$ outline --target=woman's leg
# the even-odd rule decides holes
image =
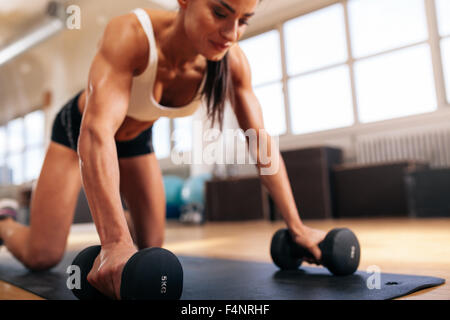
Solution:
[[[166,212],[166,205],[163,180],[160,168],[155,153],[127,158],[119,158],[120,176],[120,186],[121,192],[129,209],[135,230],[136,239],[136,243],[139,249],[155,246],[160,247],[163,245],[164,239]]]
[[[48,269],[56,265],[62,258],[65,250],[67,239],[73,219],[74,212],[81,186],[81,178],[77,153],[73,150],[58,143],[50,142],[44,161],[42,169],[35,188],[32,194],[30,226],[25,226],[10,219],[0,220],[0,237],[9,251],[29,269],[38,270]]]

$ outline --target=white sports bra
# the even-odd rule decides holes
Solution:
[[[181,117],[185,117],[193,114],[201,104],[201,94],[206,78],[206,72],[198,92],[194,99],[187,105],[180,107],[168,107],[160,105],[154,98],[153,93],[153,89],[157,71],[158,55],[151,21],[149,16],[145,10],[138,8],[133,10],[141,24],[148,38],[150,50],[148,66],[144,72],[138,76],[133,78],[131,93],[127,115],[128,116],[141,121],[152,121],[162,117],[174,118]]]

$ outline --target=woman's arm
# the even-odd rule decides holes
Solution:
[[[256,163],[262,183],[267,188],[287,225],[294,239],[302,245],[310,249],[318,262],[321,256],[320,250],[317,245],[323,238],[325,234],[321,231],[312,229],[305,226],[302,221],[296,205],[284,162],[277,145],[274,140],[265,130],[262,112],[260,104],[252,88],[250,67],[245,55],[236,44],[231,50],[229,56],[233,82],[234,92],[234,101],[233,108],[241,129],[245,132],[249,129],[257,133],[257,141],[255,150],[251,151]],[[273,108],[281,108],[282,106],[273,105]],[[269,156],[264,158],[266,152]],[[248,144],[252,150],[251,143]],[[246,134],[247,142],[249,139]]]
[[[79,138],[78,151],[83,182],[90,208],[102,245],[122,241],[132,241],[126,225],[119,190],[119,169],[114,135],[126,117],[133,75],[135,56],[133,46],[135,47],[136,35],[122,18],[114,18],[106,28],[99,49],[92,63],[89,74],[86,104],[81,125]]]
[[[101,241],[102,249],[88,277],[88,281],[108,296],[119,298],[120,276],[123,266],[131,255],[136,251],[126,222],[120,197],[119,174],[119,167],[116,146],[114,137],[116,132],[126,117],[131,89],[133,74],[137,67],[137,62],[142,60],[140,54],[139,46],[146,42],[139,39],[139,34],[127,18],[123,16],[112,19],[106,27],[99,49],[92,63],[89,74],[86,103],[82,121],[78,143],[78,150],[82,179],[92,216]]]

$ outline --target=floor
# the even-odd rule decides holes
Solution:
[[[327,231],[335,227],[347,227],[353,230],[359,239],[361,247],[361,259],[359,271],[367,271],[370,267],[375,266],[385,273],[399,273],[440,277],[446,279],[446,283],[438,287],[423,290],[399,299],[442,300],[450,300],[450,218],[428,219],[412,219],[404,218],[384,219],[314,220],[304,221],[309,226]],[[275,222],[259,221],[208,223],[202,226],[188,225],[183,225],[175,221],[168,221],[166,231],[166,242],[164,247],[179,255],[202,256],[265,262],[271,262],[269,250],[271,238],[274,232],[285,225],[282,221]],[[67,250],[79,250],[93,244],[98,244],[98,238],[93,224],[73,225],[69,239]],[[4,282],[0,282],[0,300],[32,300],[41,298]],[[0,252],[0,257],[9,253],[3,248]]]

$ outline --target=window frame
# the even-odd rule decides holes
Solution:
[[[290,17],[283,19],[277,23],[255,31],[246,35],[242,40],[247,39],[272,30],[276,30],[280,33],[282,68],[282,81],[285,101],[286,126],[287,130],[285,134],[280,135],[280,143],[286,142],[286,145],[290,145],[300,136],[307,138],[326,137],[330,135],[343,136],[366,129],[373,132],[375,128],[381,126],[385,127],[392,123],[403,122],[410,120],[419,122],[423,114],[409,115],[397,118],[376,121],[368,123],[363,123],[359,121],[359,116],[356,92],[354,64],[358,61],[381,55],[424,44],[427,44],[431,51],[432,66],[437,100],[437,107],[435,111],[429,112],[432,114],[450,111],[450,101],[447,101],[441,54],[440,43],[442,39],[450,38],[450,35],[442,36],[439,34],[435,0],[424,0],[428,36],[426,40],[398,47],[368,55],[356,58],[353,56],[349,16],[348,2],[352,0],[340,0],[324,5],[320,5],[313,9],[309,8],[294,17]],[[292,130],[291,120],[289,122],[290,107],[288,85],[290,79],[334,68],[343,65],[347,65],[350,75],[350,86],[353,105],[354,120],[353,125],[346,127],[327,130],[322,130],[310,133],[294,134]],[[343,9],[348,57],[347,61],[344,62],[289,75],[287,71],[286,50],[285,37],[283,29],[283,25],[288,21],[327,7],[332,6],[338,4],[342,5]]]
[[[245,34],[241,40],[247,39],[271,31],[275,30],[279,33],[282,76],[280,80],[259,84],[256,88],[281,81],[284,100],[286,132],[279,136],[280,148],[287,149],[301,145],[315,144],[319,141],[337,141],[345,138],[351,145],[356,141],[356,135],[374,133],[383,130],[391,130],[403,125],[413,126],[422,125],[427,122],[431,123],[441,115],[446,116],[450,113],[450,102],[447,98],[440,43],[442,39],[450,38],[450,35],[440,36],[439,32],[435,0],[423,0],[425,4],[425,12],[427,27],[427,39],[419,42],[394,48],[358,58],[353,57],[349,18],[348,0],[329,0],[311,4],[300,5],[291,12],[284,15],[281,19],[267,25],[260,25]],[[356,91],[354,66],[357,61],[427,43],[430,47],[437,105],[436,110],[426,114],[417,114],[365,123],[360,123]],[[289,99],[288,82],[292,78],[333,68],[341,65],[348,65],[351,94],[353,106],[353,125],[345,127],[306,133],[294,134],[289,116],[291,107]],[[287,71],[286,46],[283,25],[288,21],[336,4],[343,5],[343,10],[348,58],[345,62],[311,70],[301,73],[289,75]],[[170,158],[160,159],[164,166],[172,167]],[[173,118],[170,122],[171,130],[171,136],[174,129]],[[171,140],[171,149],[175,146]]]
[[[8,165],[11,156],[19,156],[22,160],[21,166],[21,171],[22,181],[18,185],[30,182],[27,179],[26,175],[27,167],[25,161],[25,157],[27,152],[31,150],[37,150],[41,149],[44,153],[44,157],[45,155],[46,141],[45,137],[46,119],[46,114],[45,110],[39,110],[39,109],[30,112],[22,116],[12,119],[0,126],[1,129],[2,127],[5,131],[6,145],[6,152],[1,155],[3,162],[5,167],[11,169]],[[25,117],[29,114],[35,112],[43,112],[43,133],[42,131],[43,138],[40,144],[29,144],[27,140],[27,134],[26,132]],[[23,122],[21,133],[24,143],[22,148],[18,151],[14,152],[10,152],[8,145],[9,141],[9,133],[7,127],[10,122],[19,119]],[[0,182],[0,186],[6,186],[17,185],[14,181],[13,177],[13,181],[10,183],[4,183]],[[33,180],[37,179],[39,177],[35,177]]]

